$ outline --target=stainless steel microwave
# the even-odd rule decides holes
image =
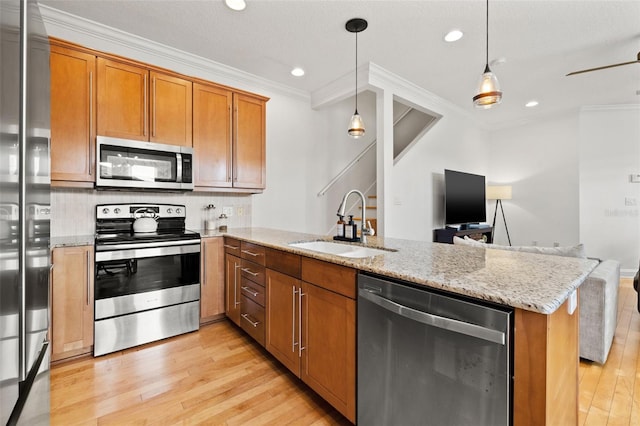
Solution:
[[[193,148],[155,143],[122,139],[102,136],[97,136],[97,166],[96,187],[104,189],[109,188],[180,190],[184,191],[193,190]]]

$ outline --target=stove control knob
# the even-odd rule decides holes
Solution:
[[[170,208],[167,209],[167,214],[170,214],[174,211]]]
[[[115,208],[114,211],[115,214],[119,214],[121,211],[121,209],[119,208]]]
[[[109,209],[107,208],[103,208],[102,213],[106,215],[107,214],[109,213]]]
[[[176,214],[180,214],[182,213],[182,209],[181,208],[177,208],[176,210]]]

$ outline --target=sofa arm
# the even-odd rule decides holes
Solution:
[[[618,290],[620,278],[620,262],[613,260],[605,260],[598,265],[585,280],[580,289],[580,357],[603,364],[605,363],[611,347],[617,324],[618,298]]]

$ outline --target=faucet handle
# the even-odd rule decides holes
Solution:
[[[367,220],[367,229],[363,229],[362,232],[367,235],[372,236],[376,235],[375,234],[375,230],[372,226],[369,220]]]

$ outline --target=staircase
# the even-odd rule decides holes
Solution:
[[[367,199],[367,208],[366,217],[378,235],[377,217],[376,179],[375,175],[376,165],[376,150],[372,149],[378,141],[374,140],[348,164],[318,193],[318,197],[327,196],[327,209],[333,213],[339,204],[335,199],[341,199],[345,192],[354,188],[359,189],[364,193]],[[394,143],[393,150],[395,163],[410,150],[435,123],[439,120],[440,116],[429,114],[394,101]],[[358,202],[346,207],[347,215],[354,214],[354,221],[360,222],[362,214],[354,213],[358,204],[358,210],[362,210]],[[332,221],[328,224],[330,228],[328,234],[335,233],[335,221],[333,221],[334,214],[330,214]],[[366,186],[366,182],[372,182],[365,191],[361,189]]]

